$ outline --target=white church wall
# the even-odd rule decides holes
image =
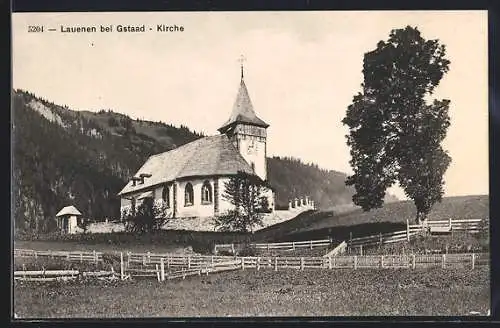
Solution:
[[[208,179],[205,178],[201,179],[195,179],[183,181],[178,182],[177,207],[177,217],[206,217],[214,215],[214,179]],[[203,184],[207,179],[211,185],[212,195],[212,202],[208,204],[202,204],[201,197],[201,191]],[[193,187],[193,204],[185,207],[185,188],[187,183],[191,183]]]
[[[121,208],[123,208],[131,205],[131,201],[128,199],[122,197],[121,200]]]
[[[266,142],[259,140],[259,137],[250,136],[246,136],[238,136],[239,142],[239,150],[244,159],[245,159],[251,167],[253,162],[254,166],[254,170],[256,174],[264,180],[268,179],[267,178],[266,155]]]

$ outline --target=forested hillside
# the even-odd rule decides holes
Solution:
[[[42,231],[51,229],[52,219],[59,209],[69,204],[75,205],[86,217],[95,219],[116,218],[119,214],[119,200],[116,195],[126,182],[151,154],[167,151],[204,136],[184,126],[178,127],[163,123],[139,120],[108,110],[96,112],[71,110],[65,106],[59,106],[25,91],[16,90],[13,94],[13,192],[15,228],[24,231]],[[289,199],[295,196],[310,195],[322,208],[351,203],[352,190],[344,186],[345,174],[321,169],[314,165],[307,165],[296,159],[275,157],[268,160],[269,179],[276,191],[279,205],[287,205]]]

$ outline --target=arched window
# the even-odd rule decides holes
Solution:
[[[212,188],[210,182],[207,180],[205,180],[202,186],[201,193],[201,200],[203,204],[213,203],[212,202]]]
[[[193,205],[194,201],[194,198],[193,187],[191,183],[187,183],[185,187],[185,206],[189,206]]]
[[[162,193],[162,199],[166,207],[170,207],[170,203],[169,188],[168,186],[164,186]]]

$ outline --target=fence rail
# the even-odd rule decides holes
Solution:
[[[436,232],[468,231],[475,232],[482,230],[484,220],[480,219],[460,219],[456,220],[450,219],[449,220],[429,221],[419,225],[410,225],[408,219],[406,230],[386,233],[382,234],[351,238],[347,241],[348,247],[368,247],[404,241],[409,241],[411,237],[425,231]]]
[[[331,251],[322,257],[326,257],[337,256],[345,253],[347,248],[347,244],[346,241],[343,241],[336,247]]]
[[[405,241],[409,241],[411,237],[428,229],[432,231],[439,231],[441,227],[448,231],[454,230],[475,232],[481,230],[483,219],[450,219],[448,220],[428,221],[418,225],[410,225],[408,219],[406,229],[404,230],[373,235],[351,238],[346,242],[348,247],[366,246],[366,247],[398,242]],[[332,247],[332,239],[323,239],[321,240],[297,241],[273,243],[257,243],[248,245],[258,250],[293,250],[303,248],[307,248],[311,249],[321,247]],[[214,248],[214,253],[217,254],[221,251],[226,251],[232,254],[236,254],[238,250],[244,246],[240,244],[217,244]]]
[[[288,242],[270,243],[257,243],[249,244],[249,246],[258,250],[292,250],[304,248],[308,249],[329,247],[333,244],[331,239],[323,239],[321,240],[297,241]],[[243,246],[239,244],[217,244],[214,248],[214,253],[217,254],[221,251],[227,251],[235,255],[237,249],[239,249]]]
[[[72,261],[87,262],[92,262],[96,263],[102,261],[103,253],[94,251],[90,252],[78,251],[41,251],[22,249],[14,249],[14,257],[35,257],[33,258],[41,257],[46,257],[56,259],[60,259]]]
[[[489,253],[446,254],[440,255],[415,254],[401,255],[376,255],[352,256],[304,257],[276,256],[243,257],[233,256],[216,256],[138,253],[120,253],[120,276],[122,280],[132,277],[155,277],[160,281],[225,271],[236,270],[254,269],[258,270],[271,269],[276,271],[286,269],[295,269],[299,270],[312,269],[347,269],[406,268],[412,269],[437,267],[444,268],[452,268],[463,267],[473,269],[480,266],[489,265],[490,261]],[[23,270],[15,273],[16,279],[52,279],[46,275],[66,274],[70,271],[55,271],[51,273],[44,270],[31,273]],[[40,251],[22,252],[17,249],[17,254],[36,254]],[[114,269],[110,272],[114,277]],[[44,278],[37,277],[40,273]]]

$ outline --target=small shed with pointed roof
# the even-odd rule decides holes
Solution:
[[[77,224],[82,214],[77,208],[71,205],[72,206],[67,206],[63,208],[56,214],[57,226],[60,232],[69,234],[73,234],[77,232],[78,228]]]

